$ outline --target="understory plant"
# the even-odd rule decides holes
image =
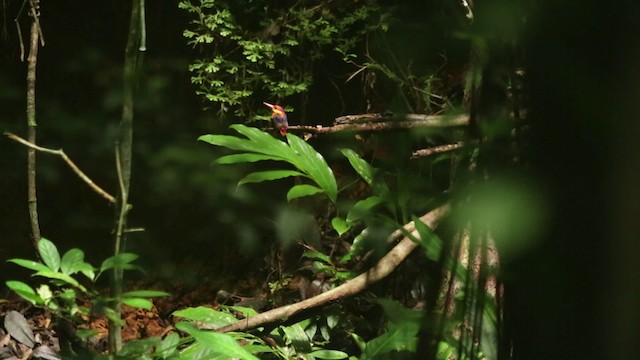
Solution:
[[[75,325],[88,325],[88,317],[103,315],[121,327],[125,324],[112,307],[116,299],[100,294],[93,286],[102,274],[114,269],[129,270],[139,270],[140,268],[132,263],[139,257],[135,254],[123,252],[105,259],[98,268],[85,261],[83,251],[77,248],[70,249],[61,256],[56,246],[50,240],[43,238],[38,243],[38,254],[42,261],[14,258],[7,261],[33,271],[32,277],[45,277],[46,281],[35,288],[24,282],[12,280],[6,282],[7,287],[12,290],[21,297],[35,306],[50,311],[56,319],[70,322]],[[167,292],[151,290],[139,290],[121,293],[121,303],[134,307],[151,310],[153,303],[148,298],[167,296]],[[86,339],[97,334],[97,331],[89,331],[85,329],[79,329],[75,334],[78,338]]]
[[[460,284],[466,283],[470,278],[468,266],[457,261],[456,257],[444,253],[445,247],[442,240],[424,223],[416,216],[411,216],[418,236],[414,236],[404,228],[395,215],[397,207],[406,206],[398,202],[380,170],[372,166],[352,149],[340,149],[354,170],[369,187],[368,195],[344,206],[337,190],[335,176],[321,154],[303,140],[288,132],[285,142],[257,129],[237,124],[230,127],[243,136],[217,135],[202,135],[199,140],[236,151],[217,160],[218,164],[251,163],[261,161],[274,161],[274,169],[249,173],[237,183],[242,184],[276,180],[288,177],[298,177],[302,180],[291,187],[287,195],[288,201],[305,196],[324,195],[336,211],[330,223],[339,236],[347,234],[350,230],[359,229],[347,253],[337,259],[314,250],[307,250],[303,256],[312,260],[313,264],[339,281],[347,280],[357,274],[349,271],[342,271],[349,261],[367,253],[371,248],[369,223],[385,222],[391,230],[399,229],[408,237],[419,245],[428,261],[435,263],[442,262],[444,274],[451,274],[451,281]],[[350,333],[361,352],[360,359],[377,359],[392,356],[396,358],[409,358],[415,351],[420,332],[426,321],[440,318],[442,328],[437,345],[436,359],[469,359],[468,353],[476,354],[481,358],[493,358],[488,356],[495,347],[493,339],[496,329],[496,314],[495,305],[488,295],[482,306],[483,336],[480,341],[462,345],[464,351],[460,353],[460,344],[465,334],[459,330],[464,325],[469,299],[475,299],[465,295],[463,291],[457,291],[452,294],[458,303],[450,314],[442,314],[426,320],[424,311],[409,309],[398,303],[389,300],[379,299],[374,302],[383,309],[386,315],[385,328],[378,336],[366,341],[355,332]],[[446,302],[449,295],[445,290],[439,296],[439,303]],[[318,325],[312,318],[300,326]],[[400,212],[409,213],[409,209],[405,208]],[[310,345],[313,339],[312,335],[307,341]]]

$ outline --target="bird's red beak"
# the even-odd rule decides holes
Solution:
[[[276,105],[269,104],[271,103],[263,102],[264,105],[272,109],[274,109],[274,106]]]

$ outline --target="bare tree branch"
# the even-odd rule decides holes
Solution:
[[[398,266],[418,245],[408,237],[403,237],[401,241],[386,254],[376,265],[366,272],[333,289],[297,303],[273,309],[257,315],[246,318],[216,330],[220,332],[244,331],[271,323],[280,323],[301,312],[324,305],[332,301],[355,295],[393,272]],[[438,223],[450,210],[450,204],[445,204],[421,217],[420,220],[433,229]],[[404,226],[414,237],[420,238],[419,233],[415,230],[415,226],[412,222]],[[390,235],[399,237],[400,230]]]
[[[416,151],[412,154],[411,159],[415,159],[429,156],[435,154],[448,152],[456,150],[461,148],[465,145],[462,141],[454,144],[447,144],[433,147],[419,150]]]
[[[288,130],[297,130],[314,134],[324,134],[348,131],[359,132],[370,132],[383,131],[391,129],[408,129],[424,127],[451,127],[468,125],[469,121],[469,116],[465,114],[451,116],[447,115],[430,115],[412,114],[396,115],[392,114],[388,115],[384,114],[364,114],[360,115],[349,115],[337,118],[335,120],[336,125],[328,127],[318,126],[289,126]]]
[[[67,164],[88,186],[102,197],[112,203],[115,203],[115,198],[97,185],[66,155],[62,149],[56,150],[42,147],[34,144],[10,132],[4,132],[5,136],[28,147],[33,150],[60,156]]]

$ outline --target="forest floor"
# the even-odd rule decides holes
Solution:
[[[224,278],[228,284],[233,280],[234,285],[230,288],[222,290],[220,284],[201,277],[197,283],[186,281],[183,275],[172,280],[148,278],[128,281],[125,291],[148,289],[164,291],[171,295],[152,299],[154,306],[149,310],[131,307],[126,305],[122,305],[122,318],[126,325],[122,329],[122,338],[123,342],[154,337],[163,337],[176,331],[174,326],[177,321],[171,314],[177,310],[194,306],[203,306],[215,309],[219,307],[220,292],[245,295],[245,299],[251,296],[265,297],[260,292],[262,279],[254,277],[239,280],[228,277]],[[34,306],[14,293],[5,294],[6,299],[0,299],[0,359],[29,359],[33,358],[60,359],[60,339],[51,312]],[[107,353],[108,322],[105,316],[96,316],[82,317],[83,323],[77,329],[97,330],[97,335],[81,345],[93,353]],[[32,332],[32,342],[16,336],[15,323],[21,324],[19,318],[16,322],[16,317],[26,320],[24,332]],[[92,309],[91,303],[86,303],[82,306]],[[14,329],[9,330],[13,323]],[[105,294],[109,290],[104,288]]]

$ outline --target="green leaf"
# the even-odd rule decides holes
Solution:
[[[26,300],[35,305],[42,305],[43,301],[36,293],[36,291],[27,284],[19,281],[7,281],[6,284],[9,289],[13,291],[21,297]]]
[[[75,333],[77,337],[85,341],[101,333],[100,330],[94,329],[77,329]]]
[[[374,182],[374,175],[375,169],[368,164],[368,162],[361,158],[357,153],[350,149],[340,149],[343,155],[347,158],[351,165],[358,174],[370,185]]]
[[[314,195],[323,192],[323,190],[315,186],[306,184],[300,185],[295,185],[288,191],[287,196],[287,200],[290,201],[297,198]]]
[[[84,253],[81,249],[73,248],[68,251],[63,255],[60,266],[61,271],[66,274],[70,275],[81,271],[82,264],[85,264],[84,259]]]
[[[200,322],[213,329],[219,328],[228,325],[237,321],[237,319],[231,314],[214,310],[210,308],[200,306],[198,307],[193,307],[180,310],[174,312],[173,315],[194,321]]]
[[[320,359],[343,359],[348,358],[348,354],[344,352],[335,350],[328,350],[324,349],[322,350],[318,350],[314,351],[309,354],[315,358]]]
[[[297,176],[304,176],[304,174],[300,172],[291,170],[272,170],[270,171],[263,171],[251,173],[246,176],[238,182],[238,185],[242,185],[248,183],[254,183],[266,181],[276,180],[288,177]]]
[[[331,264],[332,262],[330,257],[318,251],[305,250],[303,254],[303,257],[311,259],[316,259],[328,264]]]
[[[383,334],[369,341],[361,355],[360,360],[379,359],[385,357],[389,357],[389,354],[394,351],[406,351],[415,352],[417,341],[417,336],[415,330],[407,326],[398,326]]]
[[[38,242],[38,250],[41,257],[45,265],[46,265],[52,270],[57,272],[60,268],[60,256],[58,251],[55,245],[50,241],[42,237]]]
[[[253,308],[241,306],[237,306],[237,305],[233,306],[221,305],[221,308],[226,309],[228,309],[232,311],[235,311],[241,314],[245,317],[254,316],[258,314],[256,310]]]
[[[352,226],[344,219],[339,217],[335,217],[331,220],[331,224],[338,234],[338,235],[342,235],[347,232],[350,228]]]
[[[351,165],[354,169],[372,189],[375,194],[384,200],[391,199],[391,193],[389,188],[385,182],[376,179],[376,173],[379,171],[373,167],[352,150],[348,149],[342,149],[340,150],[349,161]]]
[[[290,133],[287,135],[287,139],[292,150],[293,150],[300,155],[299,162],[295,163],[296,167],[309,175],[327,195],[332,202],[335,203],[337,199],[337,184],[333,172],[326,162],[323,156],[305,141],[302,139]]]
[[[165,337],[165,339],[157,346],[156,350],[156,354],[160,355],[162,359],[167,359],[175,355],[178,346],[180,341],[180,337],[177,333],[173,332]]]
[[[153,304],[150,300],[141,298],[132,298],[128,297],[122,299],[122,302],[127,305],[137,308],[141,308],[146,310],[150,310],[153,308]]]
[[[114,268],[128,269],[137,268],[129,263],[135,261],[138,257],[138,255],[131,253],[120,253],[120,254],[110,257],[104,260],[101,266],[100,272],[104,272],[106,270]]]
[[[412,219],[414,221],[415,227],[420,237],[419,239],[416,239],[418,244],[422,246],[428,259],[435,261],[439,260],[442,249],[442,240],[424,223],[417,217],[413,216]]]
[[[50,271],[51,269],[42,263],[31,260],[21,259],[10,259],[6,262],[11,262],[28,269],[36,271]]]
[[[241,154],[237,154],[227,155],[219,158],[215,161],[219,164],[230,164],[252,162],[256,162],[266,160],[281,160],[281,158],[274,156],[261,154],[249,153],[243,153]]]
[[[211,352],[211,354],[223,356],[227,358],[234,358],[252,360],[258,360],[258,358],[253,355],[237,343],[235,339],[231,335],[207,331],[200,330],[190,323],[181,322],[175,325],[180,330],[189,333],[195,340]]]
[[[153,349],[161,343],[161,339],[158,337],[150,337],[145,339],[137,340],[130,341],[125,343],[122,348],[117,354],[118,358],[129,359],[135,358],[141,360],[151,359],[149,355],[153,350]]]
[[[367,198],[359,201],[351,208],[348,214],[346,219],[347,223],[352,223],[358,221],[362,219],[371,213],[373,208],[380,204],[384,202],[384,200],[377,196],[371,196]]]
[[[284,332],[288,340],[291,341],[292,346],[299,352],[304,353],[309,353],[311,350],[311,341],[307,335],[303,328],[300,324],[294,324],[290,326],[281,326],[281,328]]]
[[[136,291],[133,291],[122,293],[121,297],[160,297],[169,296],[170,294],[166,292],[162,291],[148,290],[140,290]]]
[[[49,270],[45,271],[41,271],[37,272],[32,276],[42,276],[47,278],[60,280],[64,282],[69,285],[73,286],[77,288],[83,292],[87,292],[86,288],[83,286],[76,280],[70,276],[59,272],[56,272]]]
[[[318,186],[306,185],[299,188],[294,187],[289,191],[288,200],[319,193],[324,193],[334,204],[337,197],[337,184],[331,168],[327,164],[324,158],[312,147],[303,140],[292,134],[287,134],[288,144],[258,129],[238,124],[229,126],[248,139],[225,135],[200,135],[199,140],[218,146],[226,147],[244,153],[225,156],[221,158],[223,163],[230,163],[251,161],[272,160],[287,162],[295,167],[299,171],[285,170],[277,170],[266,172],[259,172],[251,174],[240,181],[239,185],[250,182],[256,182],[280,179],[291,176],[306,176]]]

